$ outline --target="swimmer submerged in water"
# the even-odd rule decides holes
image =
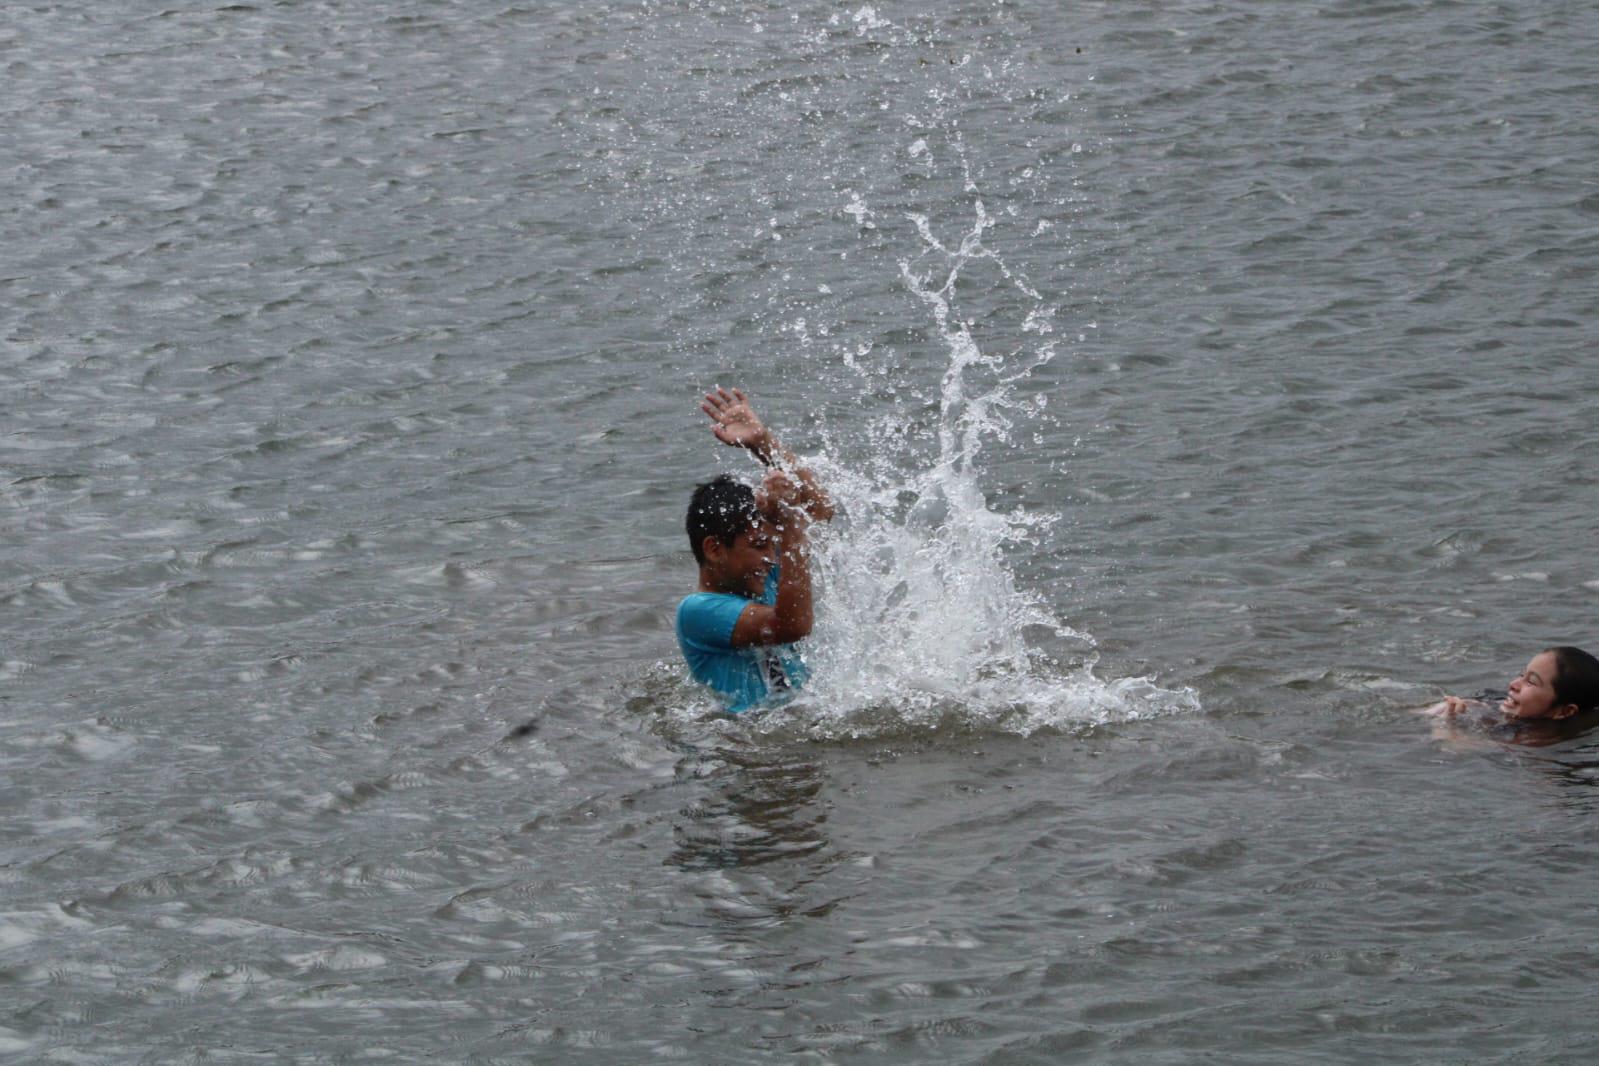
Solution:
[[[724,444],[744,448],[770,469],[758,491],[725,475],[697,487],[686,515],[686,530],[699,570],[696,591],[680,602],[676,622],[677,639],[693,678],[715,690],[734,714],[800,687],[807,678],[805,666],[794,645],[810,633],[813,615],[807,532],[811,522],[832,518],[833,504],[814,478],[762,423],[742,391],[717,389],[707,395],[701,408],[712,421],[714,435]]]
[[[1503,695],[1488,692],[1473,698],[1449,696],[1421,712],[1453,724],[1459,720],[1471,720],[1491,730],[1542,736],[1548,742],[1583,729],[1599,709],[1599,659],[1573,646],[1555,646],[1537,653],[1518,676],[1512,679]]]

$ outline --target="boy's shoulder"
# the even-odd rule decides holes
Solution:
[[[676,627],[680,639],[693,644],[721,649],[731,646],[732,631],[742,613],[753,601],[738,595],[727,593],[696,591],[686,596],[680,601],[676,614]]]
[[[735,603],[746,605],[755,601],[747,597],[732,593],[696,591],[683,596],[678,605],[678,613],[711,607],[731,601]]]

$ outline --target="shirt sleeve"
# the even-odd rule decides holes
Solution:
[[[680,609],[679,621],[683,637],[696,645],[710,649],[729,650],[733,647],[731,640],[734,628],[741,614],[752,602],[741,597],[721,594],[696,594],[685,599]]]

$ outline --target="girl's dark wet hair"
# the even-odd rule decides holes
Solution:
[[[1551,683],[1557,706],[1573,703],[1577,705],[1579,713],[1586,713],[1599,709],[1599,660],[1587,652],[1572,646],[1556,646],[1544,649],[1556,659],[1556,673]]]
[[[687,511],[686,530],[696,562],[703,565],[705,561],[703,543],[706,536],[715,536],[721,544],[731,546],[739,534],[755,527],[760,519],[753,489],[724,474],[696,488]]]

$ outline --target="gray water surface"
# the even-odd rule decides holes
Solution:
[[[1595,321],[1599,321],[1599,13],[1586,2],[1281,2],[851,4],[283,2],[219,6],[37,4],[9,9],[1,25],[0,514],[0,1055],[19,1062],[433,1060],[587,1062],[1592,1062],[1599,1045],[1587,998],[1599,974],[1595,739],[1532,747],[1433,735],[1409,708],[1506,679],[1546,643],[1597,644]],[[962,458],[988,509],[1040,519],[999,549],[1014,587],[1075,636],[1031,628],[1043,705],[994,709],[972,692],[846,709],[818,700],[755,721],[718,718],[683,677],[669,623],[693,576],[681,513],[694,481],[746,466],[706,434],[696,397],[714,383],[743,385],[799,450],[894,493],[940,459],[939,431],[991,396],[1002,416]],[[960,262],[947,307],[977,351],[961,406],[940,405],[956,354],[923,295]],[[818,640],[836,639],[842,605],[823,591]],[[1172,698],[1113,699],[1137,679]],[[871,659],[870,627],[845,634]]]

